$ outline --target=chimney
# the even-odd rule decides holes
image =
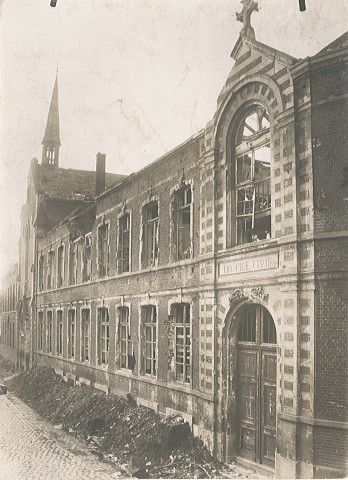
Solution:
[[[106,155],[104,154],[98,153],[96,157],[96,175],[95,194],[97,195],[101,194],[105,189],[105,169]]]

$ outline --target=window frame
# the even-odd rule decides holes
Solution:
[[[65,246],[66,245],[62,244],[57,247],[57,288],[60,288],[64,286],[65,268]],[[61,256],[60,257],[60,252],[62,252]]]
[[[49,290],[54,288],[54,272],[55,256],[55,252],[54,250],[50,250],[47,255],[47,266],[46,285],[48,290]]]
[[[192,343],[191,339],[192,335],[192,325],[191,304],[182,302],[184,303],[176,303],[171,305],[171,312],[174,322],[174,354],[175,362],[174,377],[176,382],[186,385],[192,385]],[[179,356],[178,353],[178,348],[182,348],[184,354],[182,355],[183,361],[178,361]],[[183,309],[181,322],[177,321],[178,315],[178,308]],[[181,337],[183,337],[183,342],[181,345],[178,341],[179,335],[178,331],[181,329],[183,330]],[[182,373],[178,374],[178,366],[182,365]],[[186,361],[188,356],[188,362]]]
[[[118,218],[118,247],[117,251],[118,263],[118,274],[126,273],[131,271],[131,236],[132,232],[131,225],[131,212],[124,212],[123,215]],[[125,259],[124,250],[128,250],[128,258]],[[128,233],[128,248],[126,244],[125,238]],[[128,267],[127,269],[125,266],[125,262]],[[124,226],[126,220],[126,229]],[[128,226],[127,224],[128,219]]]
[[[142,337],[142,341],[144,342],[143,348],[144,353],[143,358],[143,370],[144,374],[152,377],[156,377],[158,369],[158,350],[157,352],[158,343],[157,334],[158,336],[157,314],[157,310],[156,305],[141,305],[141,320],[143,333]],[[148,370],[147,365],[149,361],[150,368]],[[148,338],[148,332],[149,334],[149,341]],[[150,352],[148,355],[148,351]]]
[[[150,268],[158,266],[159,260],[159,201],[155,199],[149,202],[143,206],[142,211],[142,233],[143,231],[142,240],[142,268]],[[149,218],[149,210],[155,206],[157,206],[157,216],[153,218]],[[148,234],[151,230],[153,235]],[[151,248],[149,248],[149,244],[151,244]]]
[[[43,346],[44,340],[44,312],[41,310],[39,310],[38,313],[38,321],[37,326],[38,324],[37,333],[37,348],[39,351],[43,351],[44,344]]]
[[[86,363],[90,363],[91,359],[91,308],[81,308],[80,315],[81,323],[81,327],[80,358],[81,362]],[[88,321],[85,317],[85,315],[88,311]],[[86,332],[86,326],[88,326],[87,331],[87,335]],[[87,347],[86,344],[86,338],[87,340]],[[87,356],[85,355],[87,351]]]
[[[43,252],[41,252],[38,262],[38,287],[39,291],[43,291],[44,289],[44,256]]]
[[[274,348],[277,344],[277,329],[273,318],[270,312],[261,304],[256,303],[246,306],[241,312],[237,332],[237,344],[253,347],[251,346],[256,346],[264,348]],[[266,328],[270,339],[275,340],[274,342],[265,340],[265,332]]]
[[[174,213],[173,217],[174,225],[174,243],[176,248],[174,254],[175,260],[178,261],[189,259],[193,257],[193,189],[191,184],[187,183],[176,190],[175,189],[173,203],[174,203]],[[189,240],[188,253],[183,253],[188,250],[186,249],[182,251],[182,247],[180,247],[180,231],[185,230],[185,228],[180,226],[185,223],[179,219],[188,213],[190,217],[189,225],[190,226],[186,227],[189,233]],[[183,205],[179,205],[180,195],[183,194],[184,198]],[[190,202],[185,202],[185,198],[190,191]]]
[[[76,353],[76,327],[77,321],[76,308],[69,308],[67,314],[67,328],[68,332],[67,337],[67,355],[69,359],[75,359]]]
[[[68,279],[69,285],[74,285],[78,283],[78,255],[79,251],[78,246],[78,242],[79,241],[75,240],[69,243],[69,277]]]
[[[97,364],[105,367],[109,364],[110,344],[110,322],[109,309],[106,307],[99,307],[97,310],[97,325],[98,329],[97,342]],[[106,320],[103,318],[106,313]]]
[[[64,348],[63,344],[64,340],[64,327],[63,314],[63,310],[59,308],[56,312],[56,335],[57,333],[56,340],[56,352],[57,356],[63,356],[64,352]]]
[[[250,245],[259,240],[267,240],[272,238],[272,182],[273,160],[271,145],[271,127],[269,114],[266,107],[260,102],[251,99],[231,123],[226,139],[227,143],[226,148],[227,156],[230,160],[228,166],[230,180],[229,184],[230,194],[227,200],[227,205],[230,212],[228,223],[229,227],[226,242],[228,247]],[[259,179],[253,176],[252,165],[250,168],[250,178],[239,179],[237,170],[238,159],[245,155],[249,154],[252,164],[256,164],[255,152],[265,147],[269,148],[269,176]],[[243,129],[246,121],[254,112],[258,115],[258,125],[256,131],[247,136],[243,137]],[[243,204],[243,190],[245,200],[250,203],[250,211],[244,213],[239,210]],[[261,206],[267,204],[266,209]],[[262,163],[268,162],[261,160]]]
[[[130,365],[130,357],[134,358],[133,345],[131,340],[130,323],[130,308],[127,306],[121,306],[117,308],[118,324],[118,339],[119,359],[119,368],[124,370],[133,371],[134,366]],[[125,332],[125,335],[122,333]],[[124,345],[124,352],[123,350]]]
[[[82,251],[82,271],[81,275],[83,284],[84,283],[92,280],[92,233],[90,232],[84,236],[84,241]]]
[[[53,351],[53,311],[51,310],[47,310],[46,314],[47,332],[47,342],[46,349],[47,353],[52,353]]]
[[[98,226],[97,237],[98,235],[98,277],[101,278],[107,277],[109,274],[109,244],[110,226],[109,222],[104,222]],[[101,233],[106,229],[106,234],[105,238],[102,238]]]

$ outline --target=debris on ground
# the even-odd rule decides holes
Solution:
[[[0,380],[4,379],[5,378],[14,373],[15,373],[15,366],[10,362],[6,359],[4,357],[0,356]]]
[[[52,368],[39,366],[10,380],[8,384],[9,389],[45,418],[53,422],[57,429],[62,429],[88,442],[92,453],[102,460],[107,459],[123,466],[128,475],[140,478],[221,478],[222,464],[215,461],[199,439],[193,436],[187,423],[179,416],[162,417],[146,407],[138,406],[130,395],[125,398],[111,394],[107,395],[103,392],[86,385],[78,387],[64,381]]]

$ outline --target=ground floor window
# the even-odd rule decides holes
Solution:
[[[120,368],[130,369],[134,369],[134,364],[132,352],[132,345],[130,333],[129,315],[129,311],[128,307],[121,307],[118,309],[119,317],[119,334],[120,364]]]
[[[174,318],[175,338],[175,379],[180,382],[189,383],[191,382],[191,335],[190,312],[190,304],[176,304],[172,306],[172,314]]]
[[[57,355],[62,355],[63,353],[63,329],[62,310],[58,310],[57,313]]]
[[[41,311],[39,312],[38,313],[38,330],[37,334],[38,344],[38,350],[42,350],[43,348],[43,339],[44,329],[43,316],[43,312]]]
[[[48,311],[47,314],[47,352],[51,353],[52,352],[53,328],[53,324],[52,311]]]
[[[68,311],[68,357],[70,358],[74,358],[75,356],[75,310],[72,309]]]
[[[91,331],[90,314],[90,310],[88,309],[83,309],[81,312],[81,324],[82,328],[81,341],[81,361],[85,362],[90,360],[90,337]]]
[[[146,306],[142,308],[142,319],[144,331],[145,343],[145,373],[151,375],[155,376],[157,371],[156,358],[156,348],[157,344],[156,339],[157,335],[156,314],[156,306]]]
[[[108,364],[109,356],[109,314],[107,308],[99,308],[98,311],[98,360],[100,364],[104,365]]]

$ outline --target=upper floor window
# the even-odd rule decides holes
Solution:
[[[38,275],[38,283],[39,289],[41,292],[44,288],[44,256],[42,255],[41,254],[39,258]]]
[[[48,254],[47,261],[47,289],[55,288],[54,287],[54,265],[55,255],[54,251],[50,251]]]
[[[92,264],[91,260],[92,246],[92,235],[90,234],[85,235],[85,236],[83,248],[82,263],[83,263],[82,268],[82,280],[83,282],[90,281],[91,279],[91,272]]]
[[[70,243],[69,252],[69,284],[73,284],[77,283],[77,270],[78,250],[78,246],[77,242],[72,242]]]
[[[191,186],[186,186],[175,192],[174,207],[174,243],[176,246],[176,259],[179,260],[190,258],[192,254],[192,237],[191,239],[192,231],[192,197]]]
[[[245,117],[237,132],[235,150],[235,206],[236,228],[236,244],[244,244],[271,237],[271,158],[269,130],[269,120],[266,110],[262,107],[258,107]]]
[[[58,288],[62,286],[63,286],[64,278],[64,245],[60,245],[58,248],[57,255],[57,286]]]
[[[174,319],[175,337],[175,377],[178,382],[190,383],[191,379],[191,335],[190,312],[190,304],[176,304],[172,306],[172,314]]]
[[[123,215],[119,220],[119,236],[118,257],[119,261],[118,266],[119,273],[128,272],[130,269],[130,214],[126,213],[128,214]]]
[[[142,253],[143,267],[150,267],[154,266],[158,264],[158,228],[159,224],[158,207],[158,202],[152,202],[144,207],[143,212],[143,246]]]
[[[109,354],[109,341],[110,337],[109,332],[109,313],[107,308],[99,308],[98,311],[98,363],[104,365],[108,364]]]
[[[109,241],[108,237],[109,233],[109,224],[102,224],[98,229],[98,272],[100,277],[108,276],[109,260]]]

